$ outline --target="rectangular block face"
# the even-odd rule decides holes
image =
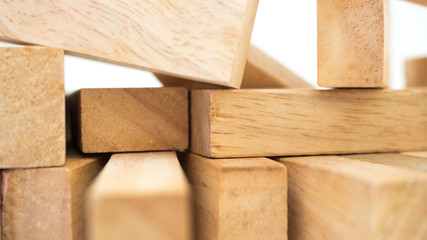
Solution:
[[[427,110],[427,89],[418,89],[398,91],[391,90],[289,90],[197,90],[191,92],[191,151],[206,156],[216,158],[266,156],[313,155],[326,154],[407,151],[419,151],[427,149],[427,126],[426,122]]]
[[[344,156],[316,156],[314,157],[303,157],[283,158],[279,161],[285,164],[288,170],[289,238],[305,240],[328,239],[376,239],[380,240],[393,239],[399,240],[410,239],[425,239],[427,235],[427,227],[419,223],[427,221],[427,184],[427,177],[426,172],[387,165],[383,165],[381,161],[375,162],[362,161]],[[400,156],[405,160],[405,155]]]
[[[79,94],[78,111],[75,115],[78,119],[80,126],[77,130],[77,137],[81,150],[86,153],[105,152],[155,151],[160,150],[186,149],[188,145],[188,93],[186,89],[182,88],[168,88],[138,89],[82,89]]]
[[[138,239],[167,240],[186,240],[191,238],[190,215],[190,190],[186,179],[175,154],[171,152],[120,154],[114,155],[91,187],[88,197],[88,222],[89,240]]]
[[[287,239],[287,184],[286,169],[275,162],[264,158],[248,159],[210,159],[194,154],[187,153],[180,155],[180,161],[191,183],[193,191],[195,217],[194,222],[196,233],[196,239],[273,239]]]
[[[406,84],[407,87],[427,87],[427,57],[425,58],[421,58],[409,60],[405,62],[405,66]]]
[[[65,160],[65,104],[63,50],[39,47],[0,47],[0,164],[0,168],[46,167],[63,165]]]
[[[387,84],[388,79],[386,30],[387,26],[387,0],[364,0],[360,1],[350,0],[317,0],[317,6],[318,22],[317,26],[318,30],[318,85],[322,87],[335,87],[344,88],[348,87],[369,88],[385,87]]]
[[[427,0],[408,0],[408,1],[422,5],[427,6]]]
[[[258,0],[207,0],[203,1],[131,0],[98,0],[94,1],[78,0],[71,2],[67,0],[58,0],[54,2],[48,0],[36,1],[4,1],[0,13],[0,38],[8,40],[32,43],[64,49],[77,54],[142,68],[148,70],[206,82],[235,87],[240,86],[257,7]]]

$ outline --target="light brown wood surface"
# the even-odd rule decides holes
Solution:
[[[129,240],[138,239],[163,240],[183,240],[191,239],[190,212],[190,191],[188,183],[174,152],[159,152],[155,153],[114,154],[104,169],[91,187],[88,197],[88,224],[89,240],[120,240],[125,239]]]
[[[59,167],[26,169],[6,170],[3,171],[3,183],[2,195],[5,199],[3,201],[3,240],[59,240],[84,239],[84,220],[83,211],[84,195],[89,185],[104,165],[109,156],[95,155],[87,156],[75,154],[70,154],[67,158],[65,166]]]
[[[418,170],[416,164],[410,167],[401,165],[407,156],[401,154],[401,159],[395,158],[384,161],[384,157],[377,158],[373,155],[360,161],[352,157],[342,156],[321,156],[281,158],[280,162],[284,163],[288,170],[289,238],[302,240],[333,239],[348,239],[405,240],[407,239],[418,240],[427,239],[427,172]],[[395,165],[391,162],[396,161],[401,162]],[[426,166],[423,162],[421,167]]]
[[[408,0],[408,1],[422,5],[427,6],[427,0]]]
[[[42,0],[40,1],[2,1],[0,12],[0,38],[13,41],[26,42],[65,49],[73,53],[137,67],[152,71],[226,86],[239,87],[241,81],[258,3],[258,0],[215,0],[193,1],[145,0],[96,0],[92,1],[80,0],[69,1],[65,0]]]
[[[241,159],[209,159],[192,153],[180,153],[179,157],[182,165],[188,177],[193,189],[194,221],[196,239],[217,240],[231,239],[235,240],[268,239],[287,239],[287,185],[286,168],[275,162],[265,158]]]
[[[119,152],[163,150],[186,149],[188,146],[188,93],[186,89],[182,88],[163,88],[141,89],[135,88],[133,89],[82,89],[77,95],[77,111],[74,115],[78,126],[75,132],[75,137],[78,142],[81,150],[86,153],[105,152]]]
[[[246,89],[261,88],[314,88],[310,84],[301,78],[253,45],[250,45],[242,83],[240,87]],[[220,89],[224,87],[217,85],[196,82],[160,74],[154,74],[164,86],[178,87],[179,86],[185,87],[189,89]]]
[[[318,85],[322,87],[356,88],[374,88],[386,86],[388,81],[387,39],[388,15],[388,0],[317,0],[318,56]]]
[[[43,167],[63,165],[65,160],[65,101],[64,78],[64,60],[63,51],[58,49],[39,47],[0,47],[0,168]],[[5,9],[2,4],[0,12]]]
[[[419,157],[423,157],[427,158],[427,152],[402,152],[401,154],[412,156]]]
[[[191,92],[191,151],[205,156],[217,158],[236,157],[307,155],[351,153],[387,152],[398,151],[416,151],[427,150],[427,89],[398,90],[295,90],[284,89],[280,90],[195,90]]]
[[[422,58],[412,59],[405,62],[406,85],[408,87],[427,87],[427,56],[426,58]]]

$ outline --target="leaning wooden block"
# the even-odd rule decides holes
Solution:
[[[408,87],[427,87],[427,57],[425,58],[412,59],[405,62],[406,85]]]
[[[112,157],[100,175],[91,187],[88,198],[88,228],[90,240],[120,240],[125,239],[178,240],[191,239],[190,216],[190,190],[186,179],[175,154],[170,152],[118,154]]]
[[[108,158],[104,155],[86,156],[82,156],[75,154],[67,157],[65,166],[59,167],[25,169],[7,170],[3,170],[3,186],[2,190],[3,202],[3,240],[21,240],[41,239],[45,240],[70,239],[83,239],[84,233],[83,211],[84,195],[89,185],[101,169]]]
[[[318,85],[322,87],[356,88],[375,88],[387,86],[388,78],[387,41],[386,41],[388,22],[388,0],[364,0],[358,1],[352,0],[348,1],[334,0],[317,0],[318,26]]]
[[[244,239],[287,239],[287,183],[286,168],[275,162],[265,158],[243,159],[210,159],[190,153],[184,153],[180,155],[180,160],[192,186],[194,202],[196,239],[231,239],[235,240]]]
[[[136,89],[83,89],[77,93],[77,101],[73,104],[76,104],[77,108],[75,116],[78,124],[75,131],[77,140],[82,151],[86,153],[105,152],[120,152],[186,149],[188,145],[188,93],[186,89],[182,88],[166,88]]]
[[[427,178],[427,172],[387,164],[383,164],[383,160],[376,161],[372,154],[369,161],[357,160],[353,157],[339,156],[325,156],[281,158],[280,162],[284,163],[288,170],[289,191],[288,195],[289,217],[289,238],[302,240],[329,239],[369,239],[386,240],[390,239],[401,240],[411,239],[420,240],[427,238]],[[402,154],[401,163],[406,158]]]
[[[408,1],[422,5],[427,6],[427,0],[408,0]]]
[[[205,156],[217,158],[232,157],[306,155],[405,151],[419,151],[427,149],[427,89],[417,89],[397,91],[393,90],[295,90],[284,89],[280,90],[196,90],[191,92],[191,151]]]
[[[40,47],[0,47],[0,168],[43,167],[63,165],[65,160],[65,104],[63,50]],[[0,12],[6,8],[2,6]]]
[[[131,0],[125,1],[97,0],[93,1],[81,0],[70,1],[66,0],[42,0],[38,1],[4,1],[0,10],[0,38],[13,41],[26,42],[55,47],[67,50],[73,53],[137,67],[152,71],[200,81],[239,88],[241,81],[256,12],[258,0],[229,0],[181,1],[155,0]]]

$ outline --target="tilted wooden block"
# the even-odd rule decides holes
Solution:
[[[421,58],[409,60],[405,62],[406,84],[407,87],[427,87],[427,57],[425,58]]]
[[[350,153],[405,151],[419,151],[427,149],[427,126],[426,122],[427,114],[427,89],[417,89],[397,91],[393,90],[295,90],[284,89],[280,90],[195,90],[191,92],[191,151],[205,156],[217,158],[232,157],[308,155]]]
[[[190,191],[188,183],[176,157],[175,153],[169,152],[120,154],[114,155],[91,187],[88,197],[88,222],[89,240],[120,240],[125,239],[129,240],[138,239],[167,240],[183,240],[191,239],[190,214]]]
[[[265,158],[243,159],[209,159],[192,153],[182,153],[179,158],[192,186],[194,202],[196,239],[230,239],[237,240],[242,239],[246,240],[255,239],[287,239],[287,183],[286,168],[275,162]]]
[[[86,153],[105,152],[120,152],[186,149],[188,145],[188,91],[183,88],[163,88],[141,89],[82,89],[77,95],[78,100],[74,103],[78,107],[74,116],[78,119],[74,121],[79,124],[74,131],[81,150]]]
[[[108,156],[102,155],[82,156],[75,154],[67,156],[65,166],[59,167],[7,170],[3,170],[3,187],[2,191],[3,201],[3,240],[25,240],[38,239],[42,240],[73,239],[83,239],[84,234],[83,213],[84,194],[87,188],[106,162]]]
[[[97,0],[93,1],[79,0],[70,1],[66,0],[46,0],[28,1],[4,1],[0,10],[0,38],[14,41],[27,42],[64,49],[73,53],[137,67],[152,71],[205,82],[234,87],[240,86],[257,7],[259,0],[229,0],[181,1],[155,0]]]
[[[388,80],[387,41],[386,40],[388,23],[388,0],[363,0],[359,1],[351,0],[317,0],[318,40],[318,85],[322,87],[336,87],[345,88],[349,87],[368,88],[386,87]]]
[[[314,88],[311,85],[273,59],[251,44],[249,50],[242,83],[241,88]],[[196,82],[183,79],[160,74],[155,75],[159,80],[160,82],[166,86],[172,86],[176,87],[181,86],[190,89],[220,89],[224,87],[217,85]]]
[[[427,0],[408,0],[408,1],[422,5],[427,6]]]
[[[63,165],[65,160],[65,102],[64,79],[64,58],[62,50],[42,47],[0,47],[0,168],[45,167]],[[2,5],[0,13],[6,8]]]
[[[290,239],[310,240],[323,239],[369,239],[386,240],[390,239],[401,240],[411,239],[420,240],[427,239],[427,173],[425,168],[427,159],[413,161],[408,156],[395,154],[395,156],[389,155],[384,156],[380,155],[356,156],[324,156],[281,158],[280,162],[284,163],[288,170],[288,177],[289,235]],[[410,163],[404,166],[402,165],[407,159]]]

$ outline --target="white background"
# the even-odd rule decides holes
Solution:
[[[252,43],[280,62],[285,66],[312,84],[316,85],[317,66],[316,31],[316,1],[275,0],[260,0],[259,6],[252,37]],[[400,0],[390,0],[390,55],[391,87],[395,89],[404,88],[404,61],[409,58],[427,56],[427,7]],[[83,88],[137,87],[160,87],[161,85],[150,73],[142,70],[109,64],[72,56],[65,56],[65,85],[67,93]],[[0,45],[10,45],[1,42]]]

